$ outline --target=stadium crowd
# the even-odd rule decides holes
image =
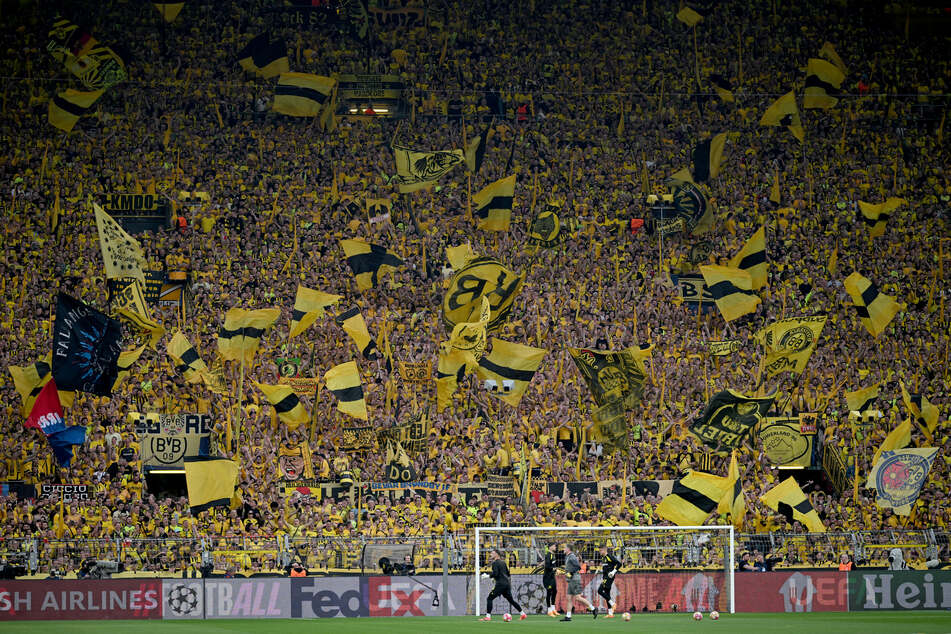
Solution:
[[[316,478],[334,481],[347,469],[360,482],[384,480],[383,448],[348,454],[340,450],[346,419],[326,389],[303,401],[317,412],[314,430],[275,424],[266,401],[251,381],[279,383],[277,357],[299,357],[304,374],[315,376],[358,355],[330,316],[291,341],[285,338],[297,284],[344,296],[338,309],[358,305],[374,337],[386,327],[396,361],[433,361],[443,334],[438,313],[446,283],[444,248],[465,243],[528,275],[510,319],[496,336],[550,350],[516,411],[466,381],[443,412],[431,406],[429,447],[411,456],[420,479],[457,484],[476,482],[526,463],[536,482],[673,479],[696,467],[704,448],[686,429],[711,394],[728,387],[751,393],[761,353],[751,334],[780,316],[829,315],[823,335],[803,378],[766,381],[786,411],[821,411],[827,422],[819,437],[858,463],[859,493],[807,491],[827,530],[948,527],[949,457],[941,451],[910,517],[879,509],[865,483],[874,451],[888,432],[906,417],[899,380],[946,411],[949,392],[947,282],[938,239],[948,235],[950,146],[942,141],[950,60],[938,37],[906,37],[877,3],[721,3],[692,31],[674,18],[674,2],[465,1],[433,7],[428,28],[379,27],[367,43],[330,27],[311,30],[284,28],[256,2],[192,3],[168,26],[135,2],[90,3],[83,18],[100,41],[123,42],[130,79],[110,90],[68,136],[46,124],[47,100],[71,81],[44,51],[50,8],[44,3],[22,3],[5,20],[3,74],[3,249],[0,277],[5,302],[0,357],[3,366],[31,364],[48,352],[57,289],[103,309],[109,295],[90,201],[107,192],[153,190],[171,200],[184,225],[137,236],[153,268],[190,271],[187,316],[157,306],[154,313],[170,332],[154,350],[148,348],[111,399],[78,394],[66,418],[89,429],[69,468],[58,468],[41,434],[23,427],[22,402],[8,374],[0,382],[5,442],[0,449],[0,481],[95,484],[93,499],[59,506],[59,500],[0,497],[0,538],[89,539],[128,538],[396,537],[466,533],[473,525],[498,521],[547,525],[662,524],[652,495],[534,495],[528,504],[468,501],[455,494],[332,500],[283,493],[277,449],[307,444]],[[705,136],[730,132],[721,174],[707,184],[716,210],[709,261],[724,262],[761,224],[767,227],[770,280],[757,313],[727,325],[716,311],[698,316],[681,305],[668,272],[689,270],[690,237],[657,238],[628,229],[631,217],[644,217],[646,195],[666,193],[665,179],[690,162],[690,149]],[[273,81],[252,78],[235,64],[235,55],[251,36],[268,29],[287,40],[291,70],[316,73],[393,72],[413,87],[414,115],[405,121],[342,118],[335,132],[255,107],[271,96]],[[186,497],[158,497],[146,488],[128,411],[212,413],[219,452],[239,460],[242,507],[190,514]],[[423,150],[457,148],[490,122],[490,92],[505,102],[481,172],[472,176],[471,190],[514,172],[518,177],[510,232],[480,232],[467,216],[467,180],[461,168],[392,209],[392,222],[372,223],[340,201],[396,196],[391,142]],[[580,454],[576,428],[590,420],[593,403],[566,350],[599,343],[612,350],[649,342],[654,346],[642,403],[631,415],[631,450],[610,452],[592,444]],[[265,336],[236,400],[184,382],[164,352],[167,338],[179,328],[212,366],[219,326],[227,309],[274,307],[284,315]],[[826,41],[835,43],[849,70],[837,108],[802,111],[805,141],[801,144],[784,129],[757,125],[762,113],[778,96],[802,86],[802,68]],[[436,398],[433,382],[421,388],[400,382],[384,361],[358,358],[371,424],[386,428]],[[758,501],[781,477],[756,445],[740,452],[748,532],[802,531]],[[395,250],[407,264],[371,291],[358,292],[337,240],[357,236]],[[841,280],[854,269],[907,306],[877,340],[860,325]],[[577,220],[573,235],[559,248],[536,251],[526,240],[532,202],[556,201]],[[842,393],[880,381],[882,422],[853,438]],[[890,195],[908,199],[874,241],[856,214],[858,200],[877,202]],[[713,72],[732,79],[735,103],[721,103],[706,78]],[[740,339],[732,357],[708,358],[706,341]],[[243,407],[237,447],[225,443],[225,429],[237,421],[237,400]],[[839,552],[811,552],[810,564],[837,566]],[[226,383],[237,392],[240,368],[230,360],[222,365]],[[200,206],[181,205],[181,192],[207,192]],[[931,446],[943,447],[948,427],[942,418]],[[725,475],[728,458],[715,458],[712,472]],[[385,407],[388,381],[396,385],[395,404]],[[768,200],[778,176],[782,202]],[[911,444],[929,446],[916,427]]]

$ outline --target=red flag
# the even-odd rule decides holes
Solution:
[[[52,378],[44,385],[37,397],[25,423],[25,427],[41,429],[47,436],[62,431],[66,428],[55,382]]]

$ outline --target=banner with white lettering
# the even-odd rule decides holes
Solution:
[[[143,466],[184,467],[185,456],[210,455],[210,436],[213,429],[211,414],[159,413],[151,412],[147,413],[129,412],[128,417],[140,442],[140,452]]]
[[[14,581],[0,580],[0,621],[27,620],[68,620],[162,619],[162,581],[158,579],[113,579],[96,581],[81,580],[35,581]]]

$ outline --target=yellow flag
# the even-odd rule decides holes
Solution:
[[[93,203],[102,254],[107,278],[136,278],[145,288],[145,278],[143,270],[146,266],[145,258],[141,248],[137,241],[124,231],[120,225],[97,204]]]
[[[883,451],[900,449],[908,446],[911,441],[911,436],[912,424],[910,419],[901,423],[891,432],[887,436],[873,456],[872,464],[874,465],[878,460]]]

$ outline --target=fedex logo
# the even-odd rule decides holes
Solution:
[[[366,578],[333,579],[295,578],[291,580],[291,617],[299,618],[365,617],[369,615],[362,591],[366,583]]]

